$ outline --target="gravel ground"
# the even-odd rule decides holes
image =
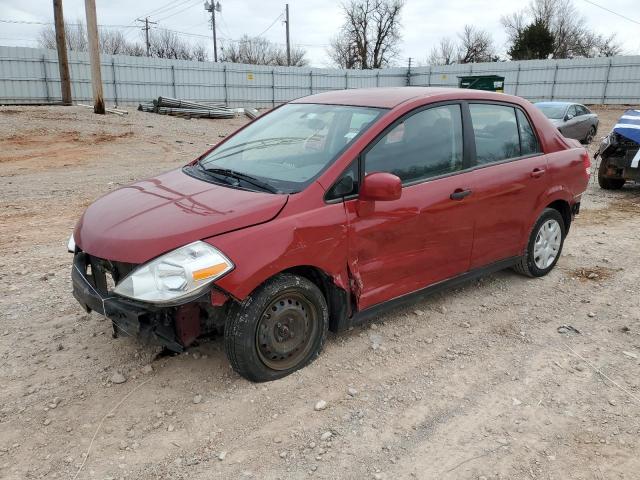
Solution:
[[[557,269],[543,279],[527,279],[506,270],[382,316],[376,323],[331,337],[319,361],[280,381],[256,386],[231,371],[220,338],[204,341],[184,354],[168,357],[129,338],[111,339],[111,325],[97,314],[85,314],[71,296],[66,241],[80,213],[98,196],[121,185],[181,165],[247,121],[184,120],[133,111],[126,117],[92,115],[90,110],[72,107],[0,107],[0,450],[0,478],[166,479],[297,479],[301,478],[344,479],[637,479],[640,466],[640,188],[631,185],[618,192],[604,192],[592,181],[581,214],[572,227]],[[604,135],[622,112],[619,108],[599,109]]]

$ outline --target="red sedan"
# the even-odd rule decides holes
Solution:
[[[74,296],[85,309],[103,314],[113,322],[114,334],[138,335],[180,352],[203,333],[223,332],[227,355],[234,369],[252,381],[278,379],[308,364],[319,355],[328,330],[339,331],[356,325],[387,308],[470,278],[510,267],[528,276],[543,276],[554,268],[591,173],[588,152],[575,141],[565,139],[540,111],[521,98],[472,90],[405,87],[326,92],[292,101],[255,120],[186,166],[111,192],[87,208],[68,243],[74,257],[72,275]]]

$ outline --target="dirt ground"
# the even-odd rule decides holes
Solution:
[[[630,185],[618,192],[604,192],[592,180],[581,214],[572,227],[557,269],[543,279],[527,279],[506,270],[380,317],[377,323],[330,337],[318,362],[280,381],[257,385],[240,378],[228,365],[220,338],[204,341],[181,356],[157,356],[158,351],[129,338],[111,339],[111,324],[95,313],[86,315],[71,295],[68,238],[83,209],[100,195],[119,186],[182,165],[246,121],[241,118],[228,121],[178,119],[133,111],[127,116],[94,116],[90,110],[73,107],[2,107],[0,117],[0,478],[163,479],[509,479],[639,479],[640,465],[640,187]],[[598,109],[604,135],[622,112],[620,108]],[[325,410],[313,409],[319,399],[328,402]]]

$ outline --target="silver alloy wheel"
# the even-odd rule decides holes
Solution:
[[[553,264],[558,254],[561,245],[562,237],[562,230],[557,220],[553,219],[549,219],[542,224],[537,234],[535,242],[533,255],[535,264],[539,269],[544,270]]]

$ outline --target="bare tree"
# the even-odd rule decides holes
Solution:
[[[151,55],[155,57],[203,61],[208,59],[207,49],[201,45],[193,45],[181,39],[176,33],[163,29],[157,29],[150,34],[150,47]],[[143,56],[147,53],[145,46],[139,41],[131,41],[119,30],[104,28],[99,28],[99,45],[101,53],[117,55]],[[65,25],[66,41],[68,50],[85,52],[88,47],[85,27],[83,22],[79,20],[74,23]],[[55,49],[55,29],[51,26],[46,26],[40,31],[39,43],[42,48]]]
[[[114,30],[100,29],[99,34],[99,41],[100,51],[103,53],[116,55],[121,54],[129,55],[129,43],[122,32],[118,30]]]
[[[455,42],[450,37],[441,38],[439,45],[433,48],[430,53],[428,59],[428,65],[450,65],[457,62],[457,58],[458,48]]]
[[[329,56],[338,66],[345,68],[356,68],[365,69],[386,67],[398,54],[398,45],[401,38],[400,31],[400,16],[405,0],[350,0],[342,5],[345,21],[338,35],[332,42],[328,50]]]
[[[87,51],[87,44],[86,29],[82,20],[78,20],[74,23],[65,23],[65,30],[66,46],[69,51]],[[41,48],[52,49],[56,49],[56,37],[54,25],[49,25],[42,28],[39,33],[38,42]]]
[[[621,47],[617,42],[614,35],[607,37],[597,34],[588,28],[585,18],[579,12],[571,0],[530,0],[528,7],[523,11],[502,17],[501,21],[507,33],[512,47],[521,38],[524,30],[534,24],[543,25],[550,31],[553,37],[553,58],[563,58],[609,56],[616,55],[621,52]]]
[[[472,63],[497,61],[497,59],[491,35],[487,32],[470,25],[465,25],[462,33],[458,34],[460,43],[458,53],[458,63]]]
[[[239,41],[228,41],[222,43],[221,61],[226,62],[260,65],[287,66],[287,61],[286,50],[282,47],[277,45],[262,37],[251,37],[245,34]],[[291,50],[291,66],[304,66],[308,64],[306,57],[306,50],[294,46]]]
[[[202,62],[208,61],[209,56],[208,53],[207,49],[204,45],[200,44],[196,44],[198,45],[193,46],[191,52],[193,56],[193,58],[191,59]]]
[[[329,48],[327,49],[327,53],[332,62],[339,67],[349,69],[353,69],[357,67],[358,63],[358,56],[355,48],[348,38],[342,35],[337,35],[331,39]]]

